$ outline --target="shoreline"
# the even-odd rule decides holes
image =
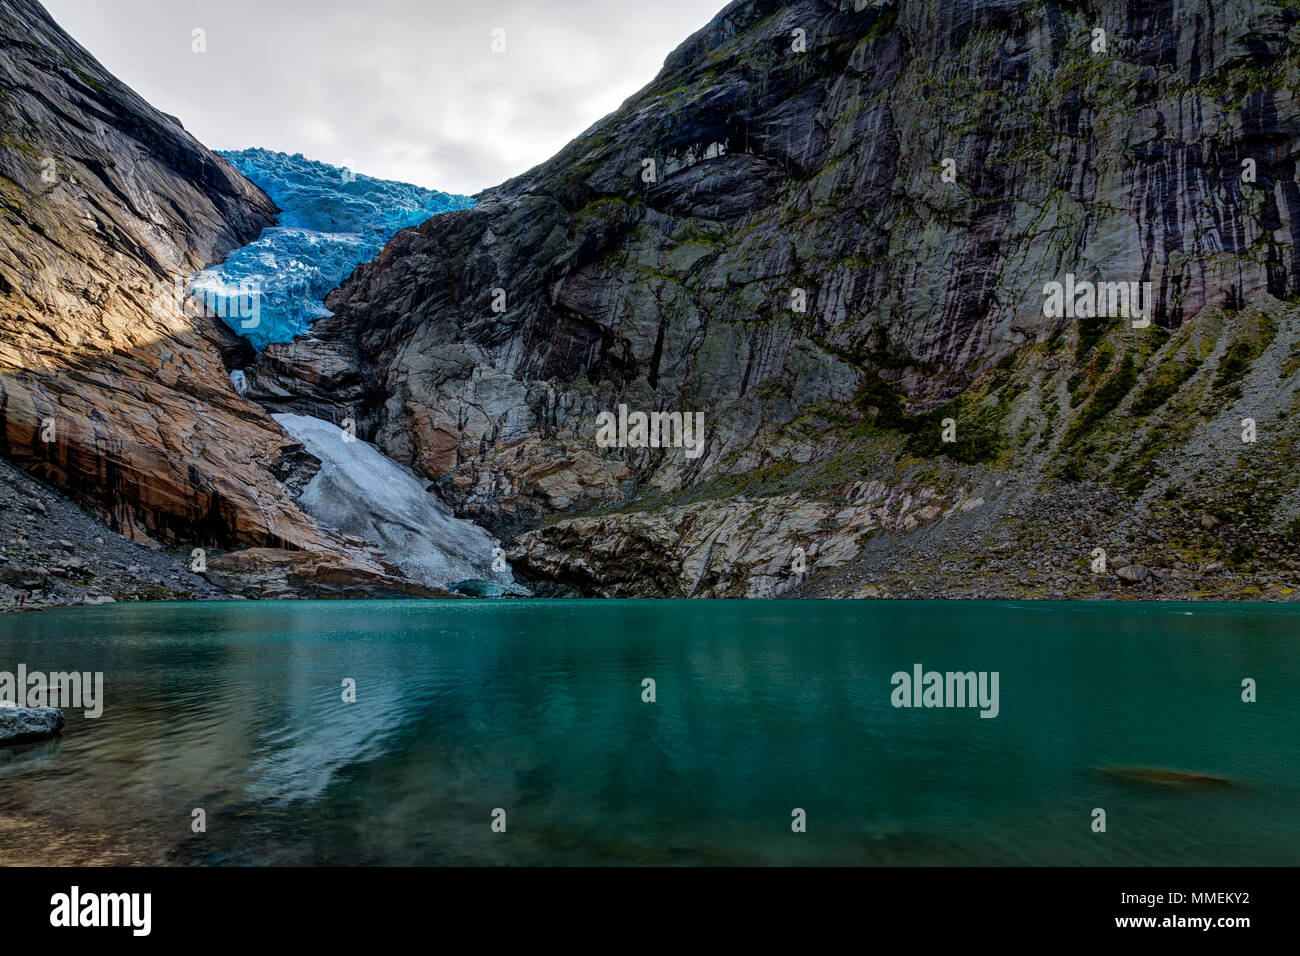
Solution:
[[[1154,595],[1125,591],[1098,591],[1085,596],[1049,596],[1012,593],[970,594],[909,593],[906,597],[881,593],[842,597],[832,597],[804,594],[779,594],[755,598],[708,596],[691,597],[651,595],[610,597],[532,597],[471,598],[476,602],[591,601],[616,603],[635,600],[708,602],[739,601],[759,604],[776,601],[797,601],[843,603],[866,602],[904,603],[915,602],[942,602],[958,604],[1007,602],[1060,605],[1105,603],[1184,604],[1228,604],[1261,605],[1300,603],[1300,591],[1269,590],[1243,595],[1244,586],[1236,591],[1171,595]],[[73,608],[130,605],[244,603],[282,603],[288,601],[398,601],[406,602],[466,600],[462,597],[378,596],[340,595],[332,598],[318,594],[282,595],[272,598],[250,598],[235,593],[218,596],[100,602],[29,602],[22,607],[0,607],[0,615],[18,615]]]

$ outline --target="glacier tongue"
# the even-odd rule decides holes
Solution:
[[[193,276],[188,289],[192,295],[225,306],[215,310],[237,334],[245,336],[259,352],[272,342],[286,342],[307,331],[316,319],[330,315],[322,300],[359,264],[373,258],[396,232],[443,212],[473,207],[475,200],[407,184],[377,179],[306,158],[262,149],[223,151],[222,155],[247,178],[261,188],[282,209],[277,226],[266,228],[255,241],[232,252],[224,262]],[[244,303],[250,290],[257,290],[257,314],[231,316],[231,303]]]
[[[298,503],[308,513],[337,530],[374,542],[382,548],[385,559],[413,581],[443,587],[467,579],[489,579],[505,585],[514,582],[509,571],[494,573],[491,568],[498,541],[472,522],[457,518],[446,504],[430,493],[414,472],[384,455],[374,446],[360,440],[344,441],[342,429],[323,420],[295,414],[277,414],[272,417],[323,464],[302,493]]]

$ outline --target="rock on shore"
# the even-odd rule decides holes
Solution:
[[[59,735],[65,724],[65,717],[59,709],[50,707],[41,707],[33,708],[0,706],[0,746],[33,742]]]

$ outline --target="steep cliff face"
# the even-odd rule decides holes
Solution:
[[[184,280],[255,237],[275,216],[274,204],[227,163],[194,140],[175,119],[158,112],[115,79],[30,0],[0,1],[0,455],[100,514],[111,527],[143,543],[257,548],[212,562],[228,571],[235,587],[254,595],[277,589],[331,594],[436,593],[401,580],[374,550],[323,527],[299,508],[281,481],[313,462],[261,409],[240,397],[231,385],[228,368],[253,352],[217,319],[184,302]],[[6,557],[15,567],[39,554],[19,534]],[[177,568],[190,575],[188,547]]]
[[[281,400],[317,411],[332,401],[356,414],[383,449],[433,479],[458,510],[519,536],[510,555],[522,568],[600,594],[890,593],[979,594],[981,572],[991,594],[1080,596],[1124,584],[1143,594],[1289,591],[1300,507],[1294,461],[1300,267],[1294,233],[1300,210],[1300,9],[1291,3],[892,3],[740,0],[680,47],[649,86],[542,166],[478,197],[481,204],[402,233],[333,294],[313,340],[271,348],[259,364]],[[706,413],[706,450],[695,459],[674,448],[601,448],[598,415],[623,403],[631,409]],[[1149,282],[1148,329],[1131,319],[1045,314],[1045,282]],[[867,481],[894,510],[864,524],[843,515]],[[963,523],[915,517],[938,494]],[[790,503],[821,502],[821,521],[802,522]],[[1094,574],[1093,547],[1121,558]],[[1242,440],[1247,417],[1257,422],[1256,442]]]
[[[113,526],[140,540],[233,543],[310,542],[317,534],[279,486],[270,467],[291,444],[267,416],[239,399],[231,387],[223,357],[237,354],[242,345],[216,319],[186,314],[174,292],[179,281],[254,237],[271,221],[276,209],[264,195],[186,133],[176,120],[156,111],[105,71],[32,1],[0,1],[0,219],[3,223],[3,253],[0,257],[0,454],[104,514]]]

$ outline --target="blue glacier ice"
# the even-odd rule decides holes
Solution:
[[[245,336],[259,352],[269,343],[289,340],[307,331],[314,320],[329,315],[322,301],[359,264],[373,258],[394,234],[440,213],[474,206],[474,199],[363,175],[301,156],[260,149],[248,149],[221,154],[248,179],[262,189],[282,210],[278,225],[264,229],[257,240],[231,253],[223,263],[200,273],[191,280],[189,292],[213,302],[235,301],[250,288],[258,291],[255,328],[234,309],[212,308],[239,334]]]

